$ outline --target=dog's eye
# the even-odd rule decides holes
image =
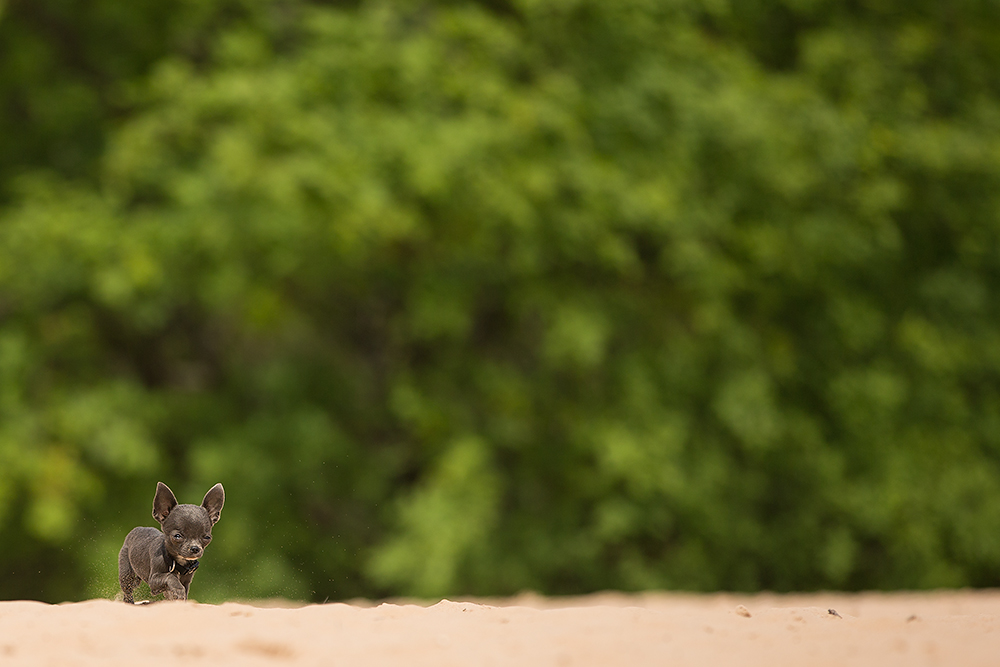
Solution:
[[[207,542],[211,541],[212,537],[211,535],[207,535],[203,536],[203,542]]]
[[[182,535],[179,533],[175,533],[172,537],[176,540],[180,540],[182,539]]]

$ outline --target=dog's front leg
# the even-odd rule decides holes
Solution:
[[[183,587],[184,591],[184,595],[183,599],[188,599],[190,586],[194,573],[190,571],[190,573],[178,577],[179,581]]]
[[[185,586],[181,583],[177,574],[170,572],[151,575],[149,583],[150,590],[153,595],[164,593],[166,600],[184,600],[187,598]]]

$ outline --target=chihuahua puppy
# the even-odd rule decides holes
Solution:
[[[153,596],[164,592],[167,600],[187,600],[190,585],[201,555],[212,538],[212,527],[219,521],[225,498],[224,489],[221,483],[214,486],[207,492],[201,505],[179,504],[171,490],[159,481],[154,498],[152,515],[161,525],[161,531],[151,527],[136,527],[127,534],[119,556],[119,579],[125,602],[134,604],[133,592],[141,580],[147,583]]]

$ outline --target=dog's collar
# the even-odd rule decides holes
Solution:
[[[177,561],[168,553],[166,553],[165,557],[168,567],[168,572],[176,572],[181,575],[185,575],[193,572],[199,567],[199,560],[189,560],[186,564],[182,564]]]

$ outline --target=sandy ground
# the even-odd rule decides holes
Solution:
[[[53,605],[30,601],[0,602],[0,665],[137,665],[146,660],[175,665],[505,665],[734,665],[739,667],[796,665],[852,667],[870,665],[927,665],[1000,666],[1000,591],[954,591],[934,593],[769,595],[756,596],[655,594],[632,596],[605,594],[563,600],[524,596],[512,599],[428,604],[324,604],[294,608],[232,603],[211,606],[194,602],[161,602],[138,607],[105,600]]]

